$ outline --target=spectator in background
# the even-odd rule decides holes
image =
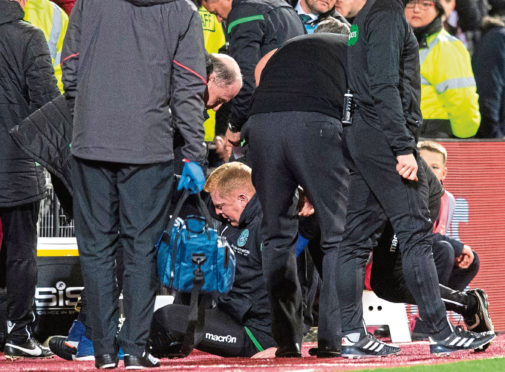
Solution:
[[[480,29],[483,19],[487,15],[488,9],[488,0],[441,0],[441,3],[445,10],[444,27],[451,35],[458,37],[465,45],[472,55],[480,39]]]
[[[450,35],[443,29],[442,20],[444,9],[441,4],[441,0],[412,0],[407,3],[405,9],[405,15],[415,34],[419,44],[421,80],[421,109],[423,117],[423,123],[419,136],[433,138],[466,138],[474,136],[478,129],[480,122],[480,116],[476,86],[469,54],[462,42]]]
[[[489,16],[485,18],[482,27],[482,39],[477,47],[472,60],[479,97],[479,104],[482,117],[480,128],[477,133],[477,137],[482,138],[505,138],[505,0],[490,0],[491,8]]]
[[[218,21],[227,20],[226,36],[229,43],[229,53],[239,64],[243,77],[243,87],[237,96],[231,101],[230,112],[228,119],[229,127],[226,133],[226,137],[234,147],[234,155],[237,159],[242,155],[238,153],[240,138],[240,131],[248,116],[255,86],[254,71],[259,60],[267,53],[283,44],[287,40],[295,36],[305,34],[305,29],[293,8],[283,0],[264,0],[260,2],[253,0],[203,0],[202,5],[211,13],[217,16]]]
[[[57,5],[53,2],[48,0],[27,0],[25,8],[25,20],[43,31],[46,40],[48,45],[59,90],[63,94],[63,84],[61,80],[62,76],[61,64],[61,54],[64,40],[68,24],[68,15]]]
[[[313,33],[318,26],[320,22],[331,16],[347,23],[344,17],[337,12],[335,8],[335,4],[336,0],[290,0],[289,3],[294,7],[304,26],[307,33],[309,34]]]
[[[45,181],[41,167],[37,164],[16,145],[9,134],[11,128],[21,123],[24,118],[59,94],[47,44],[41,31],[23,20],[25,0],[12,1],[8,0],[0,0],[0,81],[0,218],[2,222],[3,238],[0,260],[0,287],[7,287],[6,335],[5,354],[7,358],[26,357],[45,357],[53,354],[31,336],[31,326],[35,319],[32,309],[37,278],[36,252],[37,242],[37,223],[40,200],[45,197]]]

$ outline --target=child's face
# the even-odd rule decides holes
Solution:
[[[432,170],[436,176],[441,183],[446,178],[447,172],[447,168],[444,162],[443,155],[437,152],[426,150],[421,150],[420,153],[421,156]]]

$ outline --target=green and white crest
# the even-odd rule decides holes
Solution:
[[[247,229],[245,229],[241,234],[237,241],[237,246],[239,247],[243,247],[246,245],[249,235],[249,230]]]

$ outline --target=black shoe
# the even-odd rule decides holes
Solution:
[[[118,358],[117,353],[113,353],[115,354],[108,354],[96,355],[95,358],[95,367],[98,369],[113,369],[117,367],[118,363]]]
[[[124,355],[124,362],[126,369],[142,369],[147,368],[160,367],[160,360],[155,357],[148,352],[144,351],[142,355],[137,357],[133,355],[127,354]]]
[[[157,358],[182,358],[187,356],[188,354],[182,352],[182,342],[179,340],[173,338],[165,332],[156,332],[151,334],[147,343],[146,350],[150,353]]]
[[[295,343],[295,345],[288,347],[280,347],[276,349],[275,356],[277,358],[300,358],[301,356],[301,352],[299,343]]]
[[[415,325],[412,331],[411,336],[412,341],[425,341],[429,339],[430,335],[434,334],[433,333],[433,330],[429,326],[427,322],[418,317],[415,317]]]
[[[341,357],[342,355],[342,350],[337,348],[333,349],[334,348],[330,348],[322,347],[324,348],[316,347],[318,348],[313,348],[309,349],[309,355],[313,356],[317,356],[319,358],[334,358]]]
[[[468,330],[479,333],[484,332],[490,331],[494,332],[494,327],[489,314],[488,307],[489,306],[486,293],[481,289],[468,290],[467,295],[471,296],[475,298],[477,303],[477,309],[476,313],[469,317],[465,317],[464,320]]]
[[[54,336],[49,339],[49,349],[56,355],[61,358],[69,361],[73,360],[77,352],[77,348],[67,343],[67,336]]]
[[[390,356],[398,354],[401,350],[399,347],[389,345],[379,340],[374,336],[369,333],[367,335],[355,343],[351,342],[347,337],[343,337],[342,350],[342,356],[351,359],[357,358],[378,357]]]
[[[18,343],[14,341],[7,340],[4,349],[5,357],[12,359],[24,357],[33,358],[44,358],[53,356],[53,353],[47,348],[41,345],[37,340],[33,338],[29,338],[28,340],[22,343]]]
[[[492,332],[477,333],[464,330],[459,326],[454,329],[454,330],[445,340],[436,341],[430,338],[430,353],[434,354],[445,355],[456,351],[473,349],[477,349],[490,342],[496,335]]]

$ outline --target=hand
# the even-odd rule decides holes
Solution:
[[[222,160],[226,162],[228,161],[231,155],[232,149],[232,147],[226,139],[220,136],[216,136],[214,139],[214,142],[216,146],[216,153],[219,157]]]
[[[240,147],[240,132],[233,132],[228,128],[226,132],[225,137],[229,144],[230,144],[234,147]]]
[[[302,217],[307,217],[315,213],[314,207],[307,197],[304,191],[299,186],[299,198],[297,208],[299,210],[298,215]]]
[[[197,162],[188,161],[184,166],[182,173],[181,179],[179,181],[177,189],[178,191],[183,189],[192,191],[190,192],[194,194],[201,192],[205,184],[205,178],[202,167]]]
[[[396,157],[397,161],[396,169],[400,176],[408,180],[414,181],[418,181],[417,173],[418,167],[417,162],[413,154],[407,154],[405,155],[399,155]]]
[[[460,256],[456,257],[455,262],[455,266],[456,266],[462,269],[467,269],[473,263],[474,259],[474,255],[472,250],[470,246],[464,245],[462,252]]]

